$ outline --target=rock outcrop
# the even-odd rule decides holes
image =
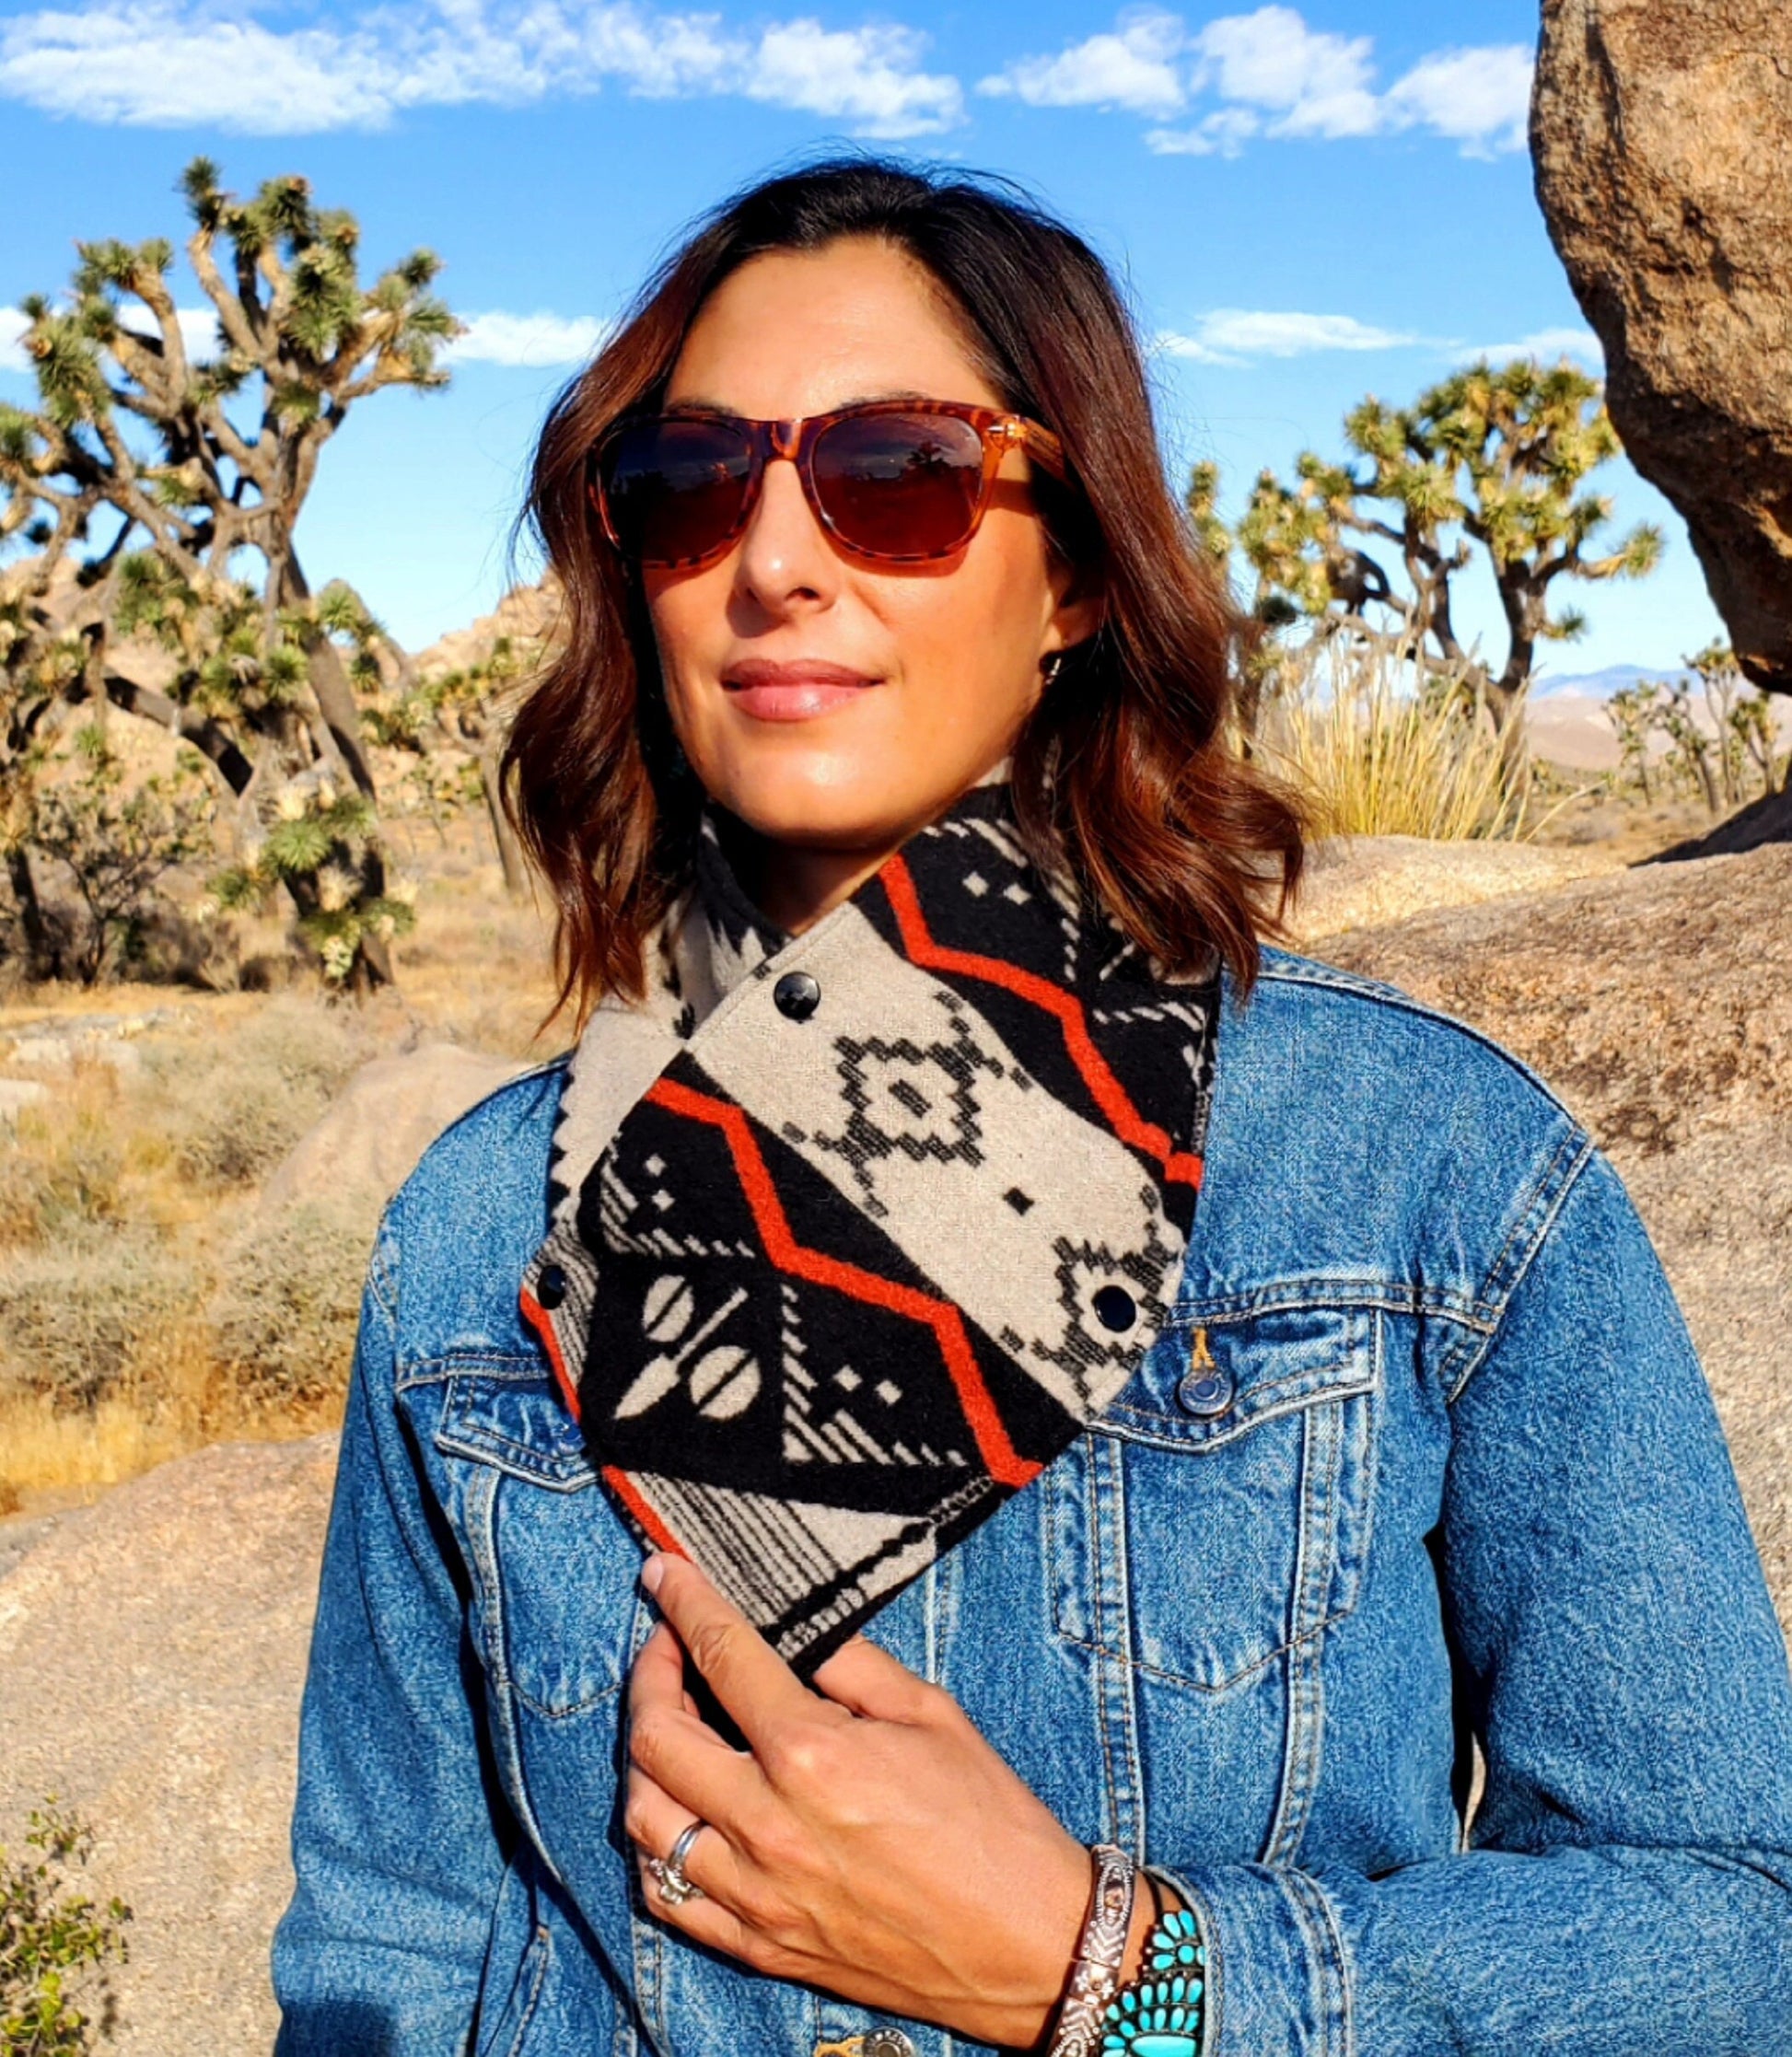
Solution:
[[[1762,686],[1792,693],[1792,185],[1782,170],[1792,152],[1792,47],[1785,0],[1700,0],[1697,6],[1661,6],[1657,0],[1542,0],[1542,34],[1530,117],[1538,197],[1578,299],[1605,348],[1609,410],[1633,462],[1681,512],[1745,673]]]
[[[1616,868],[1616,861],[1592,848],[1547,848],[1533,844],[1477,841],[1440,843],[1412,836],[1331,837],[1312,845],[1289,929],[1297,942],[1390,924],[1422,910],[1472,904],[1518,893],[1539,892],[1579,877]]]
[[[295,1787],[297,1724],[334,1453],[333,1436],[292,1444],[216,1446],[117,1489],[96,1505],[38,1527],[19,1561],[0,1576],[0,1833],[14,1847],[29,1808],[52,1793],[98,1831],[87,1884],[102,1900],[117,1893],[133,1906],[129,1962],[111,1973],[121,2012],[118,2057],[189,2057],[193,2051],[268,2051],[275,2016],[268,1972],[268,1938],[292,1890],[286,1839]]]
[[[1391,926],[1321,942],[1314,954],[1391,982],[1483,1029],[1540,1072],[1607,1150],[1636,1201],[1677,1291],[1714,1389],[1784,1622],[1792,1632],[1792,1398],[1784,1337],[1792,1284],[1792,848],[1777,845],[1741,855],[1630,870],[1537,895],[1419,914]]]
[[[270,1177],[261,1200],[264,1211],[312,1201],[361,1203],[372,1216],[409,1174],[434,1138],[454,1120],[527,1066],[515,1061],[438,1041],[398,1056],[372,1060],[358,1069],[327,1110]]]
[[[452,670],[464,670],[490,659],[501,637],[518,645],[551,640],[560,619],[560,595],[557,582],[551,575],[536,585],[515,587],[506,593],[492,614],[479,617],[461,629],[449,632],[412,657],[413,668],[419,677],[432,677]]]

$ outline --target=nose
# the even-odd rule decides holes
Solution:
[[[838,590],[841,564],[804,492],[795,461],[774,457],[766,465],[759,497],[737,548],[736,589],[771,615],[781,616],[829,604]]]

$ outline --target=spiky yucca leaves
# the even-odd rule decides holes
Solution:
[[[255,831],[246,838],[242,859],[211,881],[211,903],[219,912],[263,908],[281,888],[286,889],[300,909],[297,924],[301,936],[317,952],[327,981],[333,987],[349,988],[364,977],[368,940],[389,943],[414,924],[415,888],[408,880],[391,879],[378,895],[366,889],[364,857],[378,823],[370,802],[323,766],[287,780],[264,802]]]
[[[1597,380],[1565,360],[1550,367],[1521,358],[1497,368],[1483,360],[1426,391],[1398,424],[1402,447],[1371,490],[1404,503],[1413,495],[1440,520],[1455,519],[1487,552],[1507,624],[1509,644],[1504,668],[1489,681],[1491,705],[1507,720],[1528,687],[1540,641],[1569,641],[1585,632],[1585,615],[1572,609],[1552,611],[1551,589],[1558,580],[1595,581],[1644,576],[1658,564],[1663,541],[1658,528],[1641,523],[1601,555],[1588,548],[1611,519],[1612,498],[1583,488],[1587,478],[1622,450]],[[1378,462],[1396,424],[1372,429],[1366,421],[1351,440]]]
[[[430,289],[440,262],[418,250],[364,286],[357,269],[359,227],[347,211],[317,207],[303,178],[269,179],[246,201],[222,190],[215,164],[196,157],[180,180],[193,226],[185,254],[215,318],[211,347],[190,352],[169,283],[175,252],[168,240],[82,242],[66,301],[27,300],[24,343],[40,390],[36,411],[0,410],[0,540],[19,535],[41,549],[28,575],[33,635],[78,634],[85,647],[79,693],[102,692],[188,735],[238,795],[269,764],[278,773],[332,760],[370,804],[376,796],[355,697],[404,663],[346,587],[313,596],[295,548],[295,531],[322,452],[355,402],[388,386],[442,387],[449,377],[438,354],[461,326]],[[181,656],[181,691],[172,702],[113,674],[105,655],[122,622],[147,630]],[[72,620],[46,598],[64,559],[79,564],[81,600]],[[362,899],[384,894],[381,847],[371,831],[359,845]],[[121,517],[103,552],[87,548],[92,517],[104,507]],[[376,929],[364,945],[372,977],[390,971]],[[241,552],[262,561],[246,602]]]

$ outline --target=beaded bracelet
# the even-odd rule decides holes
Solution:
[[[1140,1974],[1118,1991],[1107,2006],[1101,2024],[1100,2057],[1200,2057],[1204,2025],[1206,1954],[1198,1921],[1190,1910],[1180,1908],[1161,1915],[1146,1936]]]

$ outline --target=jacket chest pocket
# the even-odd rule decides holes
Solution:
[[[641,1552],[599,1483],[575,1424],[547,1379],[531,1366],[527,1376],[482,1366],[451,1374],[432,1443],[449,1470],[449,1497],[474,1586],[481,1657],[495,1684],[512,1692],[538,1715],[557,1719],[576,1715],[607,1701],[617,1691],[628,1667]]]
[[[1046,1474],[1057,1633],[1156,1676],[1211,1693],[1239,1687],[1352,1610],[1364,1571],[1371,1502],[1376,1360],[1373,1317],[1364,1310],[1301,1307],[1232,1321],[1168,1327],[1134,1380],[1083,1440]]]

